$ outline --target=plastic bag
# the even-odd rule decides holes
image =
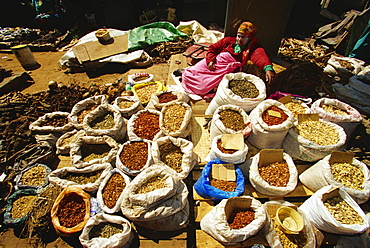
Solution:
[[[242,195],[244,191],[245,181],[244,176],[241,170],[238,166],[234,165],[235,169],[236,177],[236,187],[235,191],[227,192],[214,187],[210,185],[210,180],[212,169],[212,164],[225,164],[227,163],[217,159],[209,162],[203,167],[202,173],[199,179],[195,182],[194,187],[195,191],[201,196],[208,199],[219,201],[225,199]]]
[[[266,211],[264,207],[261,202],[252,197],[248,196],[242,196],[233,198],[225,199],[212,208],[212,210],[205,215],[202,219],[200,223],[201,229],[210,235],[215,239],[225,245],[235,245],[246,240],[250,237],[257,234],[265,224],[266,220]],[[250,199],[250,204],[245,206],[248,208],[252,208],[254,212],[254,218],[252,222],[246,226],[242,228],[238,229],[234,229],[230,228],[228,221],[229,216],[226,215],[225,208],[226,204],[230,201],[237,200],[240,199]]]
[[[164,135],[175,137],[185,137],[189,135],[191,126],[190,123],[192,116],[192,109],[188,104],[183,102],[178,102],[180,103],[169,103],[165,105],[164,106],[161,111],[160,116],[159,122],[160,128]],[[185,112],[183,117],[174,112],[167,113],[168,109],[176,105],[181,106],[185,108]],[[168,122],[172,122],[175,123],[182,119],[179,129],[174,131],[168,128]]]
[[[99,213],[88,220],[79,238],[80,242],[83,247],[96,248],[121,248],[121,247],[125,248],[129,247],[134,237],[133,231],[130,222],[124,218],[120,216],[111,215],[103,213]],[[101,224],[105,223],[112,223],[117,224],[122,226],[122,232],[113,235],[108,238],[104,238],[96,237],[90,238],[90,233],[95,226]]]
[[[113,106],[119,109],[119,110],[123,117],[128,118],[132,117],[131,116],[144,108],[138,98],[137,98],[133,96],[120,96],[122,97],[117,97],[114,101]],[[125,108],[121,108],[120,106],[121,102],[125,102],[126,101],[133,103],[131,107]]]
[[[51,215],[51,220],[54,227],[56,231],[60,236],[69,237],[75,236],[79,234],[79,232],[83,229],[87,222],[90,217],[90,195],[82,190],[81,188],[75,187],[66,187],[58,196],[55,201],[52,208],[50,213]],[[60,203],[67,197],[72,194],[76,194],[81,197],[84,203],[85,209],[85,213],[83,221],[72,227],[66,227],[61,225],[58,217],[58,213],[60,208]],[[73,218],[72,214],[71,216],[64,216],[66,217]]]
[[[230,104],[238,106],[243,109],[248,113],[258,105],[262,101],[266,98],[266,87],[264,82],[258,77],[253,75],[240,72],[241,73],[234,73],[226,74],[221,81],[218,87],[215,97],[211,101],[208,107],[205,112],[206,115],[213,115],[217,108],[223,105]],[[256,86],[260,94],[255,98],[243,98],[236,94],[232,92],[229,88],[229,80],[247,80]]]
[[[218,107],[215,111],[212,117],[212,119],[210,127],[210,140],[212,141],[216,136],[224,134],[231,134],[242,133],[244,137],[245,138],[246,138],[250,135],[251,131],[251,124],[250,119],[246,112],[241,108],[237,106],[229,104],[225,105],[223,105]],[[226,110],[230,110],[238,112],[243,118],[244,123],[246,127],[242,130],[238,131],[236,131],[230,128],[226,127],[221,119],[220,113]]]
[[[217,159],[221,160],[228,163],[239,164],[244,162],[247,156],[248,152],[248,147],[244,142],[244,146],[243,150],[237,150],[233,153],[230,153],[232,154],[222,152],[218,147],[218,141],[221,140],[222,136],[223,135],[219,135],[212,139],[211,146],[211,150],[209,154],[205,159],[205,161],[211,161]]]
[[[254,146],[260,149],[280,149],[282,148],[285,137],[289,130],[294,124],[294,116],[292,112],[282,103],[272,99],[268,99],[263,101],[254,108],[250,114],[250,116],[252,127],[252,131],[248,137],[248,141]],[[262,116],[265,111],[271,106],[275,106],[284,111],[284,113],[288,115],[288,117],[283,123],[269,126],[268,124],[263,121]]]
[[[157,139],[157,140],[152,143],[152,154],[153,162],[156,164],[161,162],[165,163],[161,159],[161,154],[160,149],[159,147],[164,144],[170,142],[175,146],[179,147],[180,148],[182,153],[183,153],[181,163],[181,170],[180,172],[176,172],[180,179],[185,179],[189,174],[195,165],[199,162],[199,158],[197,154],[193,152],[193,144],[192,142],[182,138],[176,138],[168,136],[163,137]]]
[[[253,157],[252,160],[249,171],[249,178],[250,182],[255,189],[262,194],[273,196],[282,196],[286,195],[291,192],[295,189],[298,181],[298,173],[297,168],[294,163],[291,157],[287,153],[283,153],[283,160],[288,164],[289,170],[289,181],[285,187],[279,187],[271,185],[267,182],[260,176],[258,167],[260,157],[260,153],[259,153]]]
[[[79,169],[87,167],[93,164],[114,163],[116,158],[117,153],[119,149],[119,144],[111,137],[103,135],[105,136],[82,136],[77,139],[74,143],[70,144],[70,154],[72,165]],[[89,146],[93,147],[95,145],[105,145],[109,147],[109,151],[106,156],[102,147],[101,151],[89,150]],[[95,153],[101,152],[104,157],[92,159],[86,162],[84,156],[89,156],[92,152],[97,152]],[[87,151],[85,153],[85,146],[86,148]]]
[[[47,113],[40,117],[34,122],[30,124],[29,128],[31,131],[40,132],[60,132],[64,133],[73,129],[73,123],[69,122],[68,117],[69,113],[68,112],[64,112],[56,111],[57,112]],[[65,125],[61,126],[58,126],[46,125],[48,121],[49,120],[55,118],[66,118],[68,121]],[[47,122],[46,123],[46,124],[43,123]]]

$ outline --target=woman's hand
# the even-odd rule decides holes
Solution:
[[[216,68],[216,66],[214,62],[212,61],[210,62],[209,62],[207,66],[208,66],[209,70],[214,71]]]
[[[275,77],[275,72],[271,70],[270,70],[265,73],[266,81],[268,85],[272,85],[273,82]]]

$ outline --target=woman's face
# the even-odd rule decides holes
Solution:
[[[237,33],[236,39],[238,44],[240,45],[238,46],[243,46],[249,43],[251,38],[245,34],[241,33]]]

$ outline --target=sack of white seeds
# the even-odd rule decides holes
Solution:
[[[328,155],[316,163],[300,174],[299,179],[306,187],[315,192],[323,187],[330,185],[340,187],[353,197],[355,201],[359,204],[366,202],[370,197],[370,176],[368,166],[355,158],[352,159],[352,163],[342,163],[331,165],[330,162],[331,155]]]
[[[314,226],[323,231],[336,234],[350,234],[361,233],[365,231],[369,228],[369,220],[361,208],[346,191],[341,188],[337,188],[331,185],[324,187],[317,191],[299,207],[299,210],[303,211]]]

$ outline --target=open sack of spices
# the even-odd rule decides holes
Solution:
[[[306,187],[315,192],[323,187],[330,185],[341,187],[345,191],[352,196],[355,201],[360,204],[365,203],[370,197],[370,177],[369,170],[366,164],[354,158],[352,153],[337,152],[333,152],[317,162],[302,173],[300,174],[299,179]]]
[[[245,181],[244,176],[241,169],[237,165],[231,164],[217,159],[208,162],[204,167],[201,175],[199,179],[195,182],[194,187],[196,193],[205,198],[218,201],[225,199],[242,195],[244,191]]]
[[[284,201],[269,201],[264,204],[267,214],[267,218],[266,225],[263,227],[262,232],[264,234],[269,246],[278,248],[291,247],[299,247],[306,248],[319,247],[315,244],[321,244],[323,236],[317,235],[316,236],[317,230],[305,215],[304,211],[300,210],[292,203]],[[283,207],[285,211],[281,214],[280,214],[282,207]],[[285,209],[291,209],[291,211],[287,211]],[[302,230],[298,229],[302,228]]]
[[[12,225],[14,226],[23,224],[29,216],[29,213],[32,209],[33,204],[36,199],[38,194],[38,190],[34,188],[29,188],[27,189],[21,189],[14,192],[7,198],[7,205],[6,209],[4,213],[4,218],[3,223],[7,225]]]
[[[70,237],[79,235],[82,230],[90,217],[90,195],[80,188],[71,186],[73,187],[67,187],[59,194],[54,203],[50,213],[53,226],[56,231],[58,235],[65,237]]]
[[[111,137],[117,141],[120,141],[124,139],[126,135],[126,125],[120,111],[116,108],[109,104],[101,104],[94,110],[88,113],[85,117],[83,121],[83,128],[86,132],[87,135],[92,136],[101,136],[105,135]]]
[[[343,128],[337,124],[319,119],[318,114],[307,114],[305,115],[299,115],[298,124],[291,128],[285,138],[283,144],[284,151],[290,155],[294,159],[298,159],[303,161],[314,162],[319,160],[330,154],[334,151],[338,151],[343,148],[347,140],[347,136]]]
[[[103,95],[100,95],[96,96],[92,96],[83,100],[80,101],[74,105],[68,117],[70,121],[71,121],[75,128],[79,129],[83,129],[83,121],[86,115],[98,107],[99,105],[108,103],[107,97]]]
[[[244,110],[248,113],[258,105],[261,101],[265,100],[266,96],[266,87],[264,82],[258,77],[254,75],[241,72],[235,73],[226,74],[221,81],[217,89],[216,95],[211,101],[208,107],[205,112],[206,115],[213,115],[217,108],[220,106],[229,104],[238,106]]]
[[[185,179],[189,174],[195,165],[198,163],[199,159],[198,155],[193,151],[193,147],[194,147],[192,142],[182,138],[178,138],[167,136],[156,139],[152,144],[152,153],[153,163],[156,164],[162,162],[176,172],[180,179]]]
[[[32,131],[40,133],[46,133],[59,132],[64,133],[73,129],[73,124],[69,121],[68,117],[69,113],[68,112],[64,112],[56,111],[57,112],[47,113],[40,117],[34,122],[30,124],[29,129]]]
[[[161,112],[156,110],[145,109],[138,112],[131,116],[127,123],[127,134],[129,140],[133,140],[144,139],[152,141],[164,135],[163,134],[159,125],[159,121]]]
[[[133,231],[130,222],[126,219],[120,216],[106,214],[104,213],[98,213],[98,214],[90,218],[87,222],[79,238],[82,246],[88,248],[100,248],[104,247],[115,248],[125,248],[130,246],[134,237]]]
[[[284,153],[282,149],[275,149],[277,150],[269,149],[264,149],[259,153],[253,156],[251,164],[249,170],[249,180],[252,185],[259,193],[264,194],[270,196],[282,196],[286,195],[291,192],[295,189],[298,181],[298,173],[297,168],[292,159],[288,154]]]
[[[134,85],[136,84],[149,82],[153,81],[154,75],[149,73],[136,73],[128,75],[128,82],[133,84]]]
[[[165,105],[168,103],[179,103],[183,102],[188,103],[189,99],[188,95],[182,92],[173,90],[163,90],[165,91],[156,92],[151,95],[151,98],[149,102],[146,107],[146,109],[153,109],[158,110],[160,111],[163,107]]]
[[[115,107],[120,110],[121,115],[125,118],[130,118],[131,116],[144,108],[139,99],[134,96],[120,96],[115,99],[113,105]]]
[[[347,140],[350,140],[353,133],[362,120],[361,114],[354,108],[348,104],[341,101],[337,99],[325,98],[320,98],[314,102],[311,106],[311,113],[318,113],[320,118],[326,121],[330,121],[339,125],[343,128],[347,135]]]
[[[294,118],[294,122],[298,120],[298,115],[301,114],[310,114],[311,112],[311,108],[303,101],[298,99],[294,99],[291,95],[287,95],[279,99],[278,100],[278,101],[283,103],[285,107],[289,109],[293,114]]]
[[[95,192],[98,190],[99,186],[108,173],[113,169],[110,163],[105,163],[101,164],[94,164],[84,168],[80,169],[73,167],[65,167],[52,171],[49,175],[49,181],[55,185],[65,188],[71,186],[79,187],[88,192]]]
[[[294,116],[292,112],[282,103],[272,99],[268,99],[263,101],[254,108],[250,114],[250,116],[252,127],[252,131],[248,137],[248,141],[254,146],[260,149],[278,149],[282,148],[283,143],[284,139],[289,130],[294,124]]]
[[[82,136],[85,136],[85,131],[83,130],[78,130],[74,129],[74,130],[65,133],[61,136],[58,139],[56,143],[56,153],[59,154],[70,154],[70,147],[72,143],[76,142],[77,139]]]
[[[187,103],[181,102],[183,103],[169,103],[163,106],[160,114],[159,123],[160,128],[164,135],[175,137],[180,137],[184,138],[188,136],[191,130],[191,126],[190,122],[192,117],[192,109]]]
[[[334,56],[330,56],[332,57],[328,60],[327,64],[323,70],[326,74],[333,76],[337,76],[344,81],[348,80],[351,76],[359,74],[364,68],[365,62],[356,58],[344,57]]]
[[[15,180],[15,187],[16,189],[29,188],[34,188],[36,189],[41,188],[47,186],[49,182],[48,180],[48,176],[51,172],[51,169],[46,165],[37,163],[30,166],[29,166],[25,169],[19,174],[17,176]]]
[[[74,143],[70,144],[70,155],[72,162],[73,166],[80,169],[87,167],[93,164],[114,163],[116,158],[117,153],[119,149],[119,145],[113,138],[103,135],[105,136],[82,136],[77,139]]]
[[[205,159],[205,161],[211,161],[217,159],[221,160],[228,163],[239,164],[244,162],[247,156],[248,152],[248,146],[244,142],[244,136],[240,133],[238,134],[225,134],[219,135],[215,137],[211,140],[211,149],[209,155]]]
[[[161,82],[157,81],[151,82],[140,83],[133,85],[132,90],[134,94],[140,101],[143,105],[147,105],[150,100],[153,93],[162,91],[167,89]]]
[[[125,174],[117,168],[115,168],[109,172],[103,180],[99,186],[97,193],[97,199],[99,207],[106,213],[112,214],[120,211],[121,201],[122,203],[123,194],[124,190],[131,181],[130,177]]]
[[[256,235],[263,227],[266,221],[266,211],[261,202],[250,196],[243,196],[239,197],[235,197],[223,200],[215,206],[202,219],[200,223],[201,229],[210,235],[215,239],[225,245],[237,245],[252,236]]]
[[[227,104],[228,105],[223,105],[217,108],[212,117],[210,128],[210,140],[213,140],[216,136],[224,134],[229,134],[242,133],[245,139],[249,136],[251,131],[251,124],[250,119],[247,113],[241,108],[235,105]]]
[[[300,206],[298,209],[305,213],[310,222],[317,228],[323,231],[336,234],[352,235],[353,234],[365,232],[369,227],[369,220],[362,209],[360,207],[346,191],[342,188],[338,188],[332,185],[324,187],[317,191]]]
[[[151,141],[139,139],[137,140],[128,141],[121,145],[118,152],[116,156],[116,167],[122,171],[126,174],[132,176],[137,176],[140,172],[144,170],[152,164],[151,145]]]
[[[188,205],[188,191],[185,184],[177,175],[173,170],[162,164],[154,164],[136,176],[126,188],[122,199],[121,210],[125,216],[139,225],[148,228],[152,228],[163,231],[168,230],[175,230],[183,228],[187,223],[189,206]],[[153,225],[161,223],[160,226]]]

